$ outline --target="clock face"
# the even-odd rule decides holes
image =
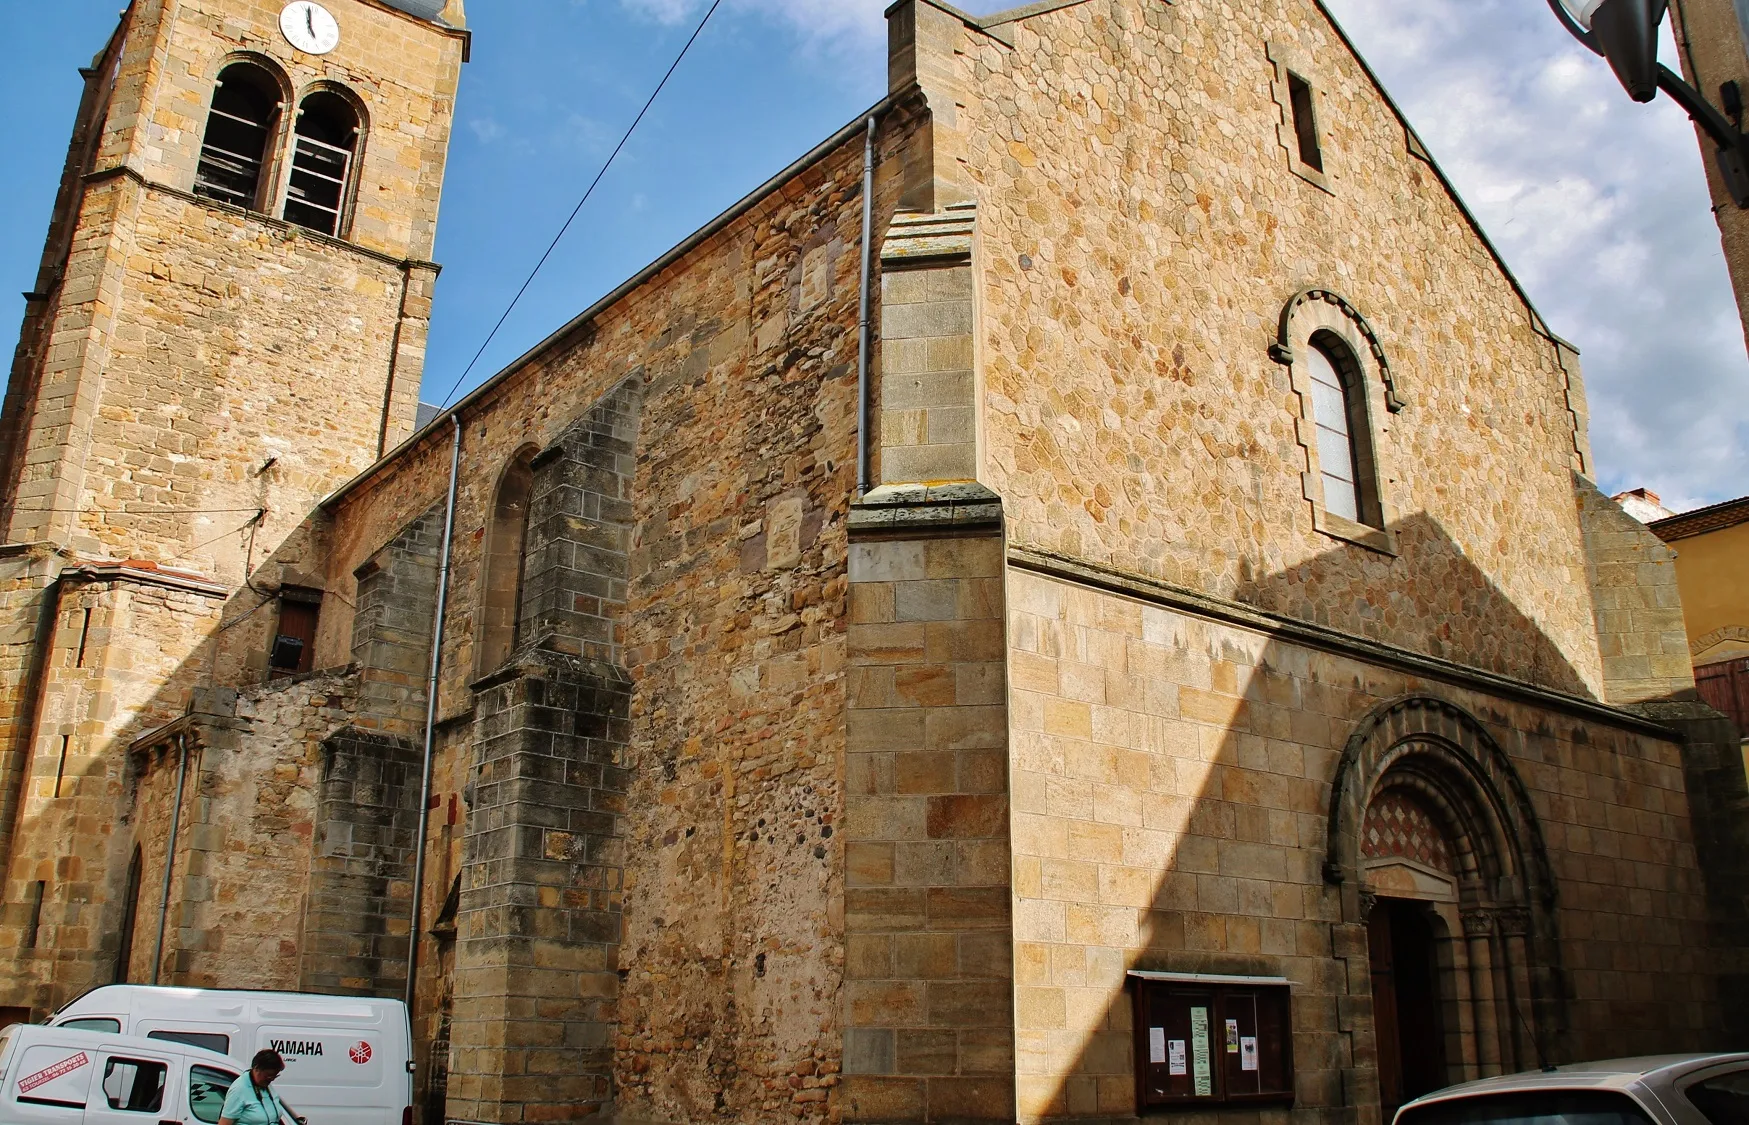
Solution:
[[[287,41],[298,50],[309,54],[322,55],[331,51],[339,44],[340,30],[335,17],[326,9],[312,0],[296,0],[286,6],[280,18],[280,27]]]

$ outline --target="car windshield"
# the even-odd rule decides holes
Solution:
[[[1640,1106],[1625,1094],[1605,1091],[1523,1091],[1463,1097],[1424,1105],[1405,1107],[1398,1115],[1395,1125],[1652,1125],[1651,1120]]]

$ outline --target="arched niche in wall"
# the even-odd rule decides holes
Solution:
[[[529,509],[534,480],[532,462],[540,449],[528,444],[517,451],[500,475],[484,537],[480,591],[477,603],[474,676],[478,679],[494,671],[507,660],[518,642]]]

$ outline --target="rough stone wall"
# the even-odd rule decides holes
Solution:
[[[324,739],[351,719],[356,707],[356,677],[344,669],[231,693],[204,695],[190,739],[189,775],[184,796],[162,970],[162,983],[199,987],[299,988],[316,794]],[[127,981],[149,982],[166,850],[174,803],[179,751],[172,739],[133,756],[134,781],[127,790],[131,842],[142,850],[143,874]]]
[[[1604,699],[1626,705],[1650,700],[1695,698],[1695,686],[1677,571],[1676,552],[1584,478],[1575,478],[1575,501],[1585,539],[1589,578],[1595,610],[1595,628],[1602,659]]]
[[[1116,0],[1067,6],[962,38],[960,132],[979,200],[986,483],[1005,498],[1013,541],[1226,596],[1247,585],[1263,607],[1566,690],[1601,691],[1579,526],[1570,514],[1574,416],[1556,349],[1427,164],[1411,153],[1405,130],[1312,0],[1173,3]],[[1307,457],[1294,438],[1301,405],[1269,351],[1284,304],[1306,286],[1326,286],[1346,296],[1376,327],[1408,405],[1373,434],[1383,461],[1395,469],[1383,486],[1398,513],[1398,558],[1355,546],[1332,554],[1301,488]],[[1294,174],[1279,135],[1271,43],[1300,56],[1317,93],[1328,191]]]
[[[853,487],[861,137],[857,134],[620,303],[576,326],[466,412],[440,718],[458,722],[475,708],[472,659],[484,534],[500,472],[527,442],[547,447],[630,375],[645,387],[636,462],[624,656],[632,687],[624,920],[614,1073],[622,1112],[685,1121],[724,1106],[825,1117],[839,1071],[837,1024],[842,948],[839,764],[844,726],[845,516]],[[350,599],[350,572],[384,536],[443,496],[451,434],[442,432],[406,452],[337,507],[327,589]],[[878,229],[885,229],[897,188],[895,157],[913,126],[902,112],[883,130]],[[349,629],[343,607],[323,618],[317,664],[339,660]],[[459,776],[458,748],[439,761],[439,775]],[[433,912],[449,888],[426,884]],[[458,1025],[468,998],[456,994]]]
[[[82,989],[116,952],[114,922],[131,848],[116,826],[127,813],[127,741],[183,712],[195,686],[235,686],[264,678],[278,586],[321,586],[322,528],[314,504],[411,429],[435,267],[428,264],[463,36],[358,0],[336,0],[344,46],[321,60],[295,53],[276,29],[280,5],[259,0],[138,0],[88,86],[69,160],[69,188],[59,201],[7,395],[0,516],[9,543],[44,543],[42,573],[27,575],[7,607],[5,659],[28,672],[0,703],[0,721],[13,725],[41,700],[34,731],[13,740],[4,773],[26,785],[8,817],[17,826],[7,860],[8,919],[33,883],[44,881],[56,950],[31,957],[15,978],[28,1003]],[[342,82],[359,96],[369,119],[348,243],[190,195],[213,82],[226,59],[250,51],[285,74],[288,98],[320,81]],[[44,604],[26,589],[79,558],[144,561],[119,579],[95,620],[109,635],[88,653],[101,663],[78,668],[66,651],[93,630]],[[25,640],[42,612],[60,613],[52,636]],[[270,150],[283,154],[294,116],[288,106]],[[266,172],[275,201],[283,195],[283,158]],[[20,931],[0,921],[0,945],[15,949]],[[37,792],[54,774],[62,777],[61,798]],[[152,577],[171,564],[188,573],[167,582]]]
[[[39,1008],[78,994],[110,971],[117,946],[115,927],[130,848],[120,825],[131,809],[126,800],[129,740],[177,717],[189,707],[205,674],[202,652],[181,660],[188,638],[209,633],[219,622],[222,602],[212,591],[175,581],[94,579],[64,571],[40,680],[41,701],[23,768],[5,891],[7,910],[0,918],[0,952],[23,957],[6,982],[7,1002]],[[22,951],[24,905],[30,883],[46,883],[37,950]]]
[[[473,1120],[510,1121],[599,1113],[612,1099],[624,866],[624,825],[630,685],[621,663],[641,380],[627,380],[532,461],[521,575],[521,641],[506,663],[475,683],[481,701],[474,722],[475,761],[457,907],[454,990],[465,1002],[452,1011],[448,1084],[454,1114]]]
[[[397,996],[405,992],[413,869],[415,864],[423,763],[422,736],[442,539],[443,510],[433,509],[412,522],[359,568],[352,651],[357,677],[357,707],[351,724],[322,740],[303,950],[302,985],[314,991]]]
[[[418,822],[422,758],[419,748],[402,739],[346,727],[323,740],[308,883],[310,895],[304,917],[300,989],[313,992],[397,997],[405,993],[411,890]]]
[[[1481,718],[1523,778],[1547,847],[1558,896],[1559,961],[1565,968],[1566,1036],[1547,1040],[1566,1059],[1709,1047],[1721,1043],[1722,1019],[1679,744],[1635,728],[1491,694],[1011,566],[1008,577],[1013,764],[1016,979],[1021,1119],[1126,1115],[1135,1111],[1135,1051],[1124,973],[1128,968],[1283,975],[1294,981],[1296,1112],[1350,1120],[1342,1106],[1374,1104],[1370,1009],[1362,982],[1359,1005],[1346,1000],[1352,977],[1334,932],[1344,915],[1337,889],[1325,882],[1326,820],[1337,759],[1359,719],[1383,701],[1410,691],[1436,693]]]
[[[430,256],[461,45],[454,34],[356,0],[341,4],[342,48],[319,60],[294,52],[277,31],[279,5],[253,0],[213,0],[169,6],[142,0],[129,20],[114,96],[60,284],[30,315],[42,323],[41,367],[24,362],[13,376],[33,411],[24,463],[8,534],[13,541],[77,535],[81,550],[164,560],[226,529],[221,520],[162,519],[165,504],[183,511],[272,508],[277,518],[255,532],[253,548],[270,554],[320,498],[411,429],[434,271],[417,263]],[[236,52],[251,52],[283,70],[291,93],[321,81],[341,83],[359,96],[374,127],[365,137],[351,245],[189,197],[214,77]],[[31,507],[106,510],[76,528]],[[236,571],[241,541],[214,548],[223,569]],[[260,480],[242,470],[279,455],[278,473]],[[287,112],[269,148],[284,150],[294,114]],[[185,398],[182,414],[162,418],[156,407]],[[284,176],[284,160],[276,159],[266,176]],[[135,526],[148,513],[168,526]],[[132,521],[112,514],[132,507]]]

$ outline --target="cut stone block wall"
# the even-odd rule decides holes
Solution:
[[[1001,536],[996,528],[971,537],[865,539],[851,544],[850,706],[846,766],[845,998],[844,1011],[844,1118],[855,1121],[1013,1120],[1012,946],[1009,877],[1008,713],[1005,705]]]
[[[631,685],[616,667],[532,647],[520,650],[503,670],[481,682],[474,729],[475,771],[471,780],[455,953],[455,1002],[451,1025],[447,1114],[454,1119],[492,1123],[579,1119],[600,1111],[611,1099],[624,857],[622,826]]]
[[[1365,937],[1324,872],[1331,791],[1338,761],[1358,722],[1386,701],[1412,691],[1437,696],[1477,718],[1521,777],[1549,856],[1555,890],[1553,972],[1536,1009],[1544,1047],[1557,1062],[1646,1050],[1705,1049],[1727,1041],[1719,990],[1722,967],[1702,882],[1683,745],[1624,714],[1616,718],[1581,701],[1534,703],[1231,623],[1148,598],[1144,580],[1127,597],[1107,571],[1104,589],[1037,569],[1052,564],[1029,561],[1008,571],[1014,821],[1015,954],[1020,1119],[1113,1117],[1134,1113],[1136,1076],[1127,969],[1287,976],[1294,984],[1296,1113],[1339,1121],[1378,1112]],[[1441,726],[1427,736],[1452,741]]]
[[[1676,569],[1675,552],[1639,521],[1630,516],[1586,478],[1574,476],[1575,498],[1588,553],[1587,572],[1595,608],[1597,637],[1602,656],[1605,698],[1613,703],[1629,704],[1652,700],[1695,699],[1694,676]]]
[[[405,991],[413,866],[417,838],[422,760],[418,746],[400,738],[347,727],[323,741],[314,820],[308,903],[305,914],[300,989],[322,993],[400,997]]]

